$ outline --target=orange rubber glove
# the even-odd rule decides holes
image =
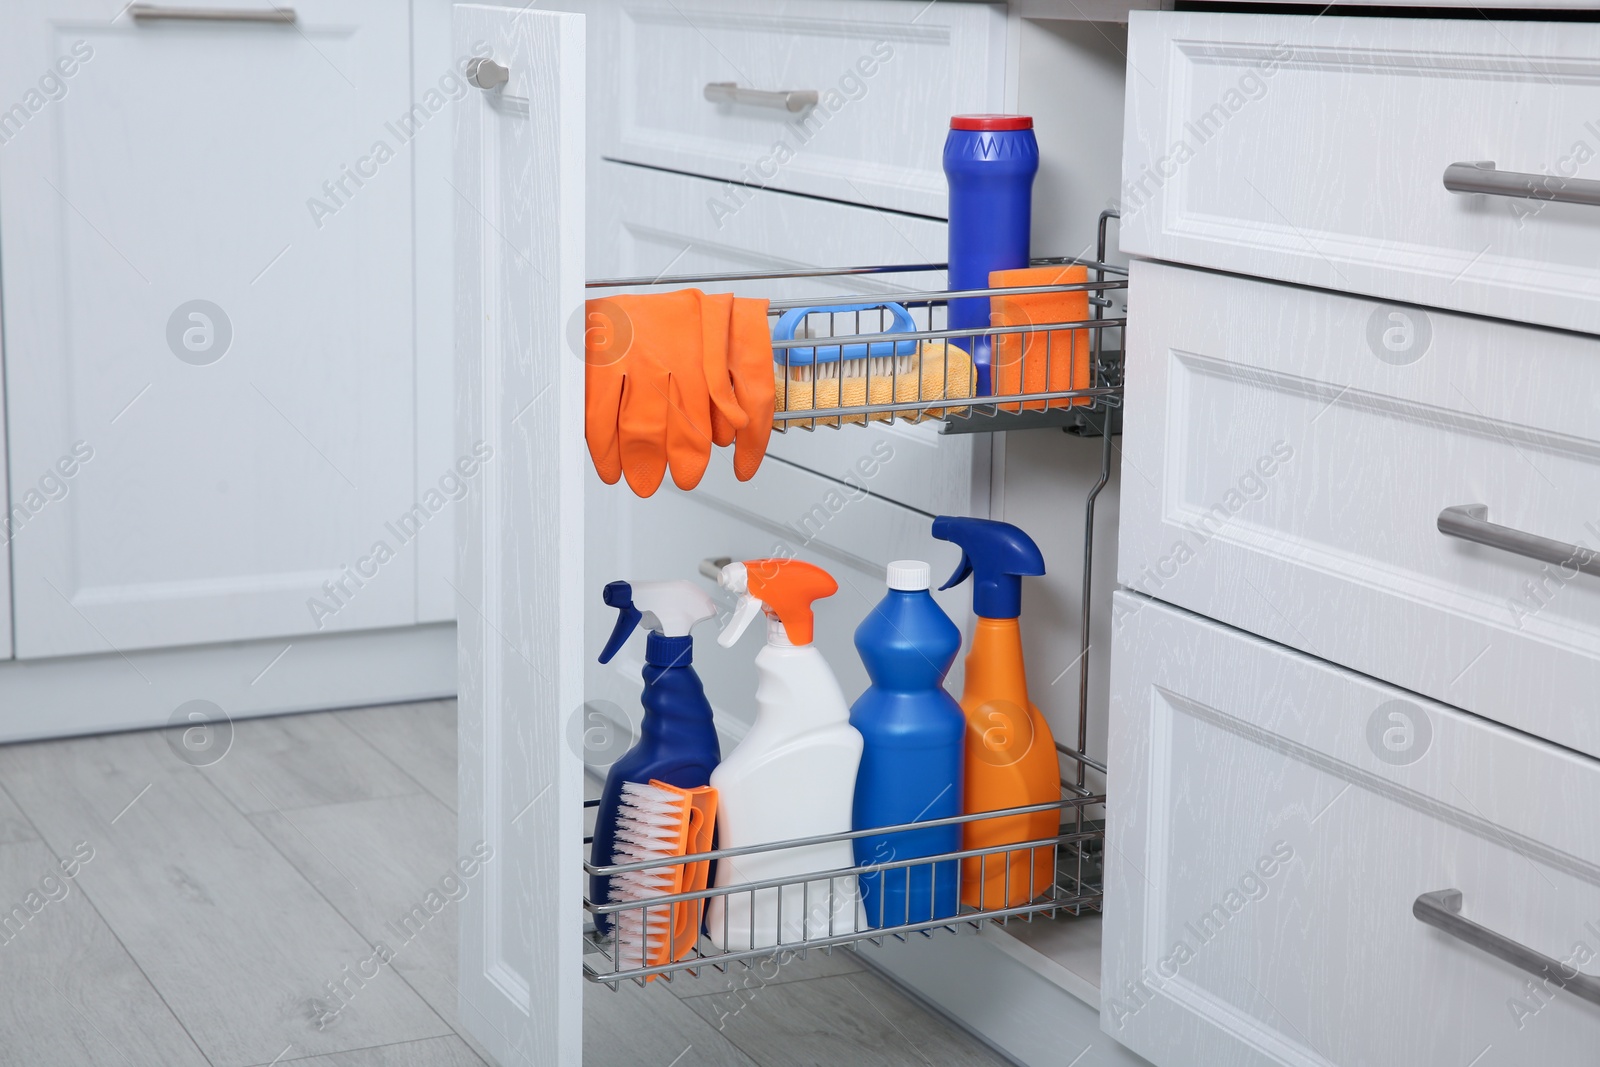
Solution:
[[[654,494],[670,464],[675,485],[687,491],[698,484],[708,463],[712,444],[710,401],[701,315],[703,294],[695,289],[668,293],[614,296],[587,302],[585,339],[586,381],[586,438],[598,475],[609,485],[625,474],[629,487],[642,498]]]
[[[745,421],[737,422],[727,414],[725,404],[716,399],[717,391],[713,386],[714,407],[712,412],[713,440],[719,445],[735,444],[734,471],[739,481],[747,481],[756,473],[764,457],[771,435],[775,398],[773,355],[766,300],[739,298],[732,300],[726,360],[735,412]]]

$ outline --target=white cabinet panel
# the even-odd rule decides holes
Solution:
[[[497,456],[462,510],[458,540],[459,739],[460,845],[464,856],[491,850],[481,888],[460,901],[461,1019],[497,1062],[508,1067],[579,1067],[582,1060],[582,935],[579,858],[582,847],[582,745],[567,728],[582,723],[585,613],[583,499],[583,363],[567,347],[567,323],[581,318],[584,274],[584,19],[578,15],[461,3],[453,13],[456,48],[483,39],[510,75],[503,89],[468,94],[456,124],[454,184],[470,207],[456,212],[457,448],[486,440]]]
[[[11,658],[13,654],[10,605],[11,543],[13,538],[31,515],[31,509],[25,514],[18,511],[12,502],[8,481],[5,389],[4,384],[4,351],[0,347],[0,497],[10,509],[0,520],[0,660]],[[0,329],[0,339],[5,335]]]
[[[32,483],[79,448],[90,449],[62,497],[33,517],[14,543],[17,654],[32,657],[396,625],[414,622],[413,533],[440,509],[414,493],[409,131],[413,124],[448,120],[411,111],[406,14],[381,0],[301,0],[296,24],[133,19],[119,1],[40,0],[8,6],[0,36],[0,100],[21,101],[0,156],[0,203],[13,485]]]
[[[1132,317],[1129,329],[1125,450],[1118,575],[1124,585],[1562,744],[1600,756],[1600,718],[1593,713],[1600,686],[1600,578],[1576,568],[1600,549],[1600,340],[1138,261],[1132,273],[1130,303],[1161,314]],[[1445,507],[1486,504],[1489,521],[1575,546],[1570,560],[1549,563],[1441,534],[1437,522]]]
[[[1600,824],[1588,816],[1600,803],[1600,763],[1125,591],[1117,595],[1122,627],[1114,655],[1101,1028],[1161,1067],[1404,1064],[1419,1067],[1492,1067],[1587,1062],[1600,1039],[1600,1007],[1413,917],[1420,895],[1458,889],[1464,917],[1529,949],[1592,975],[1600,968]]]
[[[698,572],[700,561],[722,557],[738,560],[776,556],[806,559],[826,569],[840,583],[838,593],[816,603],[816,641],[850,701],[864,691],[869,681],[854,645],[854,630],[885,593],[885,569],[890,560],[912,558],[931,562],[936,586],[957,567],[961,553],[955,545],[932,538],[929,517],[788,464],[767,463],[748,484],[737,482],[728,463],[714,464],[699,487],[687,494],[666,484],[654,497],[639,501],[621,484],[607,487],[591,474],[588,480],[588,543],[586,593],[590,607],[585,641],[590,673],[590,696],[612,702],[606,713],[639,724],[643,638],[638,638],[608,666],[595,661],[615,622],[616,612],[601,606],[600,591],[609,580],[697,580],[730,611],[734,601]],[[695,664],[724,734],[741,737],[752,721],[757,680],[753,662],[762,642],[748,639],[725,651],[714,642],[723,618],[697,628]],[[970,614],[971,590],[964,587],[933,594],[947,613],[965,631]],[[959,693],[961,666],[956,664],[950,685]],[[883,451],[877,458],[886,465],[896,462],[894,451]]]
[[[1600,181],[1600,25],[1568,22],[1400,19],[1143,11],[1130,16],[1121,247],[1128,253],[1392,299],[1600,333],[1600,288],[1594,251],[1600,239],[1600,207],[1554,202],[1569,180]],[[1442,182],[1448,165],[1493,160],[1501,170],[1530,174],[1534,199],[1450,192]]]
[[[731,213],[752,187],[770,187],[939,217],[948,214],[942,152],[951,114],[1004,111],[1005,12],[1000,5],[958,3],[910,5],[894,0],[691,0],[630,0],[603,5],[610,43],[596,76],[603,156],[715,177],[740,185],[721,187],[715,195]],[[767,102],[712,102],[703,93],[711,83],[732,83],[742,89],[814,92],[816,106],[793,111]]]
[[[944,261],[946,224],[773,192],[756,192],[738,214],[720,219],[709,209],[720,183],[608,162],[601,164],[597,184],[603,194],[591,213],[590,247],[596,250],[596,277],[630,277]],[[767,462],[786,461],[926,513],[987,514],[989,445],[988,435],[939,435],[937,424],[897,424],[792,430],[772,436]],[[915,286],[943,289],[944,274],[889,275],[888,279],[794,280],[740,284],[739,294],[772,298],[817,296],[820,304],[868,292]],[[892,451],[893,463],[871,464],[873,449]]]

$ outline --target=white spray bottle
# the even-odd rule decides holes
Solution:
[[[798,560],[766,559],[727,564],[720,573],[719,584],[741,597],[734,615],[717,640],[725,647],[734,644],[758,613],[767,614],[767,643],[757,656],[756,718],[748,734],[711,775],[710,784],[718,790],[718,848],[728,849],[851,830],[855,779],[864,742],[849,720],[849,706],[833,673],[813,644],[813,601],[836,593],[838,583],[821,568]],[[734,951],[795,943],[851,932],[858,922],[860,896],[855,875],[845,875],[712,898],[706,921],[707,936],[718,949]],[[718,863],[716,885],[722,887],[847,868],[855,864],[850,840],[731,857]]]

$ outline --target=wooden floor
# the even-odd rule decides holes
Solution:
[[[456,856],[455,716],[453,703],[431,703],[246,721],[236,724],[225,757],[201,768],[175,731],[155,731],[0,747],[0,1064],[260,1067],[465,1067],[486,1061],[456,1016],[456,913],[448,900],[472,889],[451,877]],[[590,986],[585,994],[585,1063],[604,1067],[726,1065],[992,1065],[1001,1060],[839,952],[790,963],[777,972],[662,982],[617,993]],[[431,891],[447,902],[436,915],[407,922]],[[393,952],[386,966],[369,963],[380,941]]]

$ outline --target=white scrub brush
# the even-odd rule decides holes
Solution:
[[[709,786],[685,790],[654,779],[649,784],[623,783],[617,817],[615,862],[623,864],[655,860],[666,861],[659,865],[612,876],[609,902],[641,904],[615,912],[617,967],[625,969],[665,965],[681,958],[692,949],[698,937],[705,900],[691,900],[668,905],[646,906],[652,898],[702,890],[706,887],[709,862],[675,863],[669,861],[711,850],[717,793]]]

